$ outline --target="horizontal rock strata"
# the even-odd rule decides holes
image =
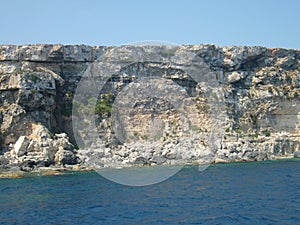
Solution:
[[[271,159],[300,157],[300,51],[291,49],[239,46],[220,47],[213,45],[155,46],[124,46],[118,47],[56,44],[58,45],[0,45],[0,169],[30,171],[40,168],[51,167],[83,168],[88,167],[113,167],[139,165],[157,165],[213,162],[254,161]],[[78,85],[83,77],[92,83],[94,79],[101,79],[104,65],[118,68],[107,81],[96,98],[87,98],[85,102],[73,101]],[[79,139],[88,139],[89,131],[85,129],[91,121],[80,120],[81,129],[74,132],[72,121],[77,119],[80,114],[93,114],[99,138],[92,143],[81,143]],[[188,54],[192,54],[197,65],[200,82],[193,77]],[[156,84],[157,92],[166,92],[165,96],[146,95],[141,90],[146,90]],[[180,97],[172,103],[170,96],[174,95],[173,100],[181,91],[180,87],[187,94],[188,98]],[[180,111],[176,105],[176,101],[185,102],[184,110]],[[185,113],[193,114],[187,123],[184,117]],[[153,83],[144,80],[155,76],[157,80]],[[218,95],[219,104],[214,103],[214,94]],[[72,110],[75,103],[77,112]],[[159,78],[166,82],[160,84]],[[188,105],[189,100],[195,104]]]

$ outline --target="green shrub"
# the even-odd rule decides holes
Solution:
[[[253,138],[258,138],[259,134],[260,133],[255,132],[257,133],[252,134],[248,135]]]
[[[197,110],[202,112],[203,111],[209,111],[210,110],[210,106],[208,104],[202,105],[197,104],[196,106]]]
[[[77,101],[73,99],[73,103],[77,112],[74,113],[77,113],[91,115],[95,114],[100,115],[106,114],[110,115],[112,111],[112,107],[114,99],[115,98],[113,94],[112,93],[108,94],[104,94],[99,98],[93,97],[89,98],[85,104]],[[68,108],[63,109],[67,112],[69,112]],[[71,108],[71,113],[72,111],[72,106]]]
[[[36,74],[29,74],[29,78],[31,81],[35,82],[40,79],[39,78]]]
[[[268,87],[268,92],[272,94],[273,94],[273,90],[272,87]]]
[[[253,97],[251,93],[249,92],[248,91],[247,95],[249,99],[252,99]]]
[[[161,56],[166,57],[170,57],[175,55],[175,51],[177,50],[173,49],[163,49],[162,51],[161,49],[161,53],[160,51]]]
[[[99,115],[105,114],[109,114],[110,115],[112,111],[112,107],[114,99],[114,96],[111,92],[110,94],[102,95],[104,96],[100,99],[97,99],[97,101],[95,105],[95,113]]]
[[[199,127],[195,125],[191,125],[190,129],[193,131],[198,132],[202,132],[202,131],[201,127]]]
[[[65,95],[67,98],[73,98],[73,93],[71,91],[67,91]]]
[[[284,96],[288,96],[289,95],[289,91],[287,87],[285,87],[284,86],[283,91]]]
[[[258,116],[259,115],[252,113],[251,113],[250,116],[251,119],[254,126],[257,122]]]
[[[29,71],[23,70],[18,70],[18,74],[22,74],[27,72]]]
[[[51,131],[47,132],[49,133],[51,139],[54,139],[55,137],[55,136]]]
[[[95,107],[95,113],[99,115],[107,113],[110,114],[112,111],[112,104],[107,100],[98,100]]]
[[[237,128],[238,129],[233,130],[237,133],[240,134],[242,133],[242,130]]]
[[[278,87],[277,86],[273,86],[274,90],[278,93],[279,93]]]
[[[288,75],[286,75],[285,79],[286,77],[286,82],[290,84],[292,82],[292,78]]]
[[[271,132],[268,130],[262,132],[266,137],[270,137],[271,136]]]

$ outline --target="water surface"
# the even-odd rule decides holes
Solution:
[[[94,172],[75,173],[56,176],[41,177],[18,179],[0,179],[0,224],[300,224],[300,160],[295,160],[284,161],[222,164],[212,165],[205,171],[199,173],[197,165],[186,167],[170,179],[155,185],[140,187],[133,187],[120,185],[107,180]]]

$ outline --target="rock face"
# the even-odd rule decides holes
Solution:
[[[300,144],[300,50],[239,46],[221,47],[210,45],[202,45],[167,47],[157,46],[140,46],[137,50],[137,57],[144,54],[155,55],[161,60],[155,61],[143,61],[124,66],[128,52],[136,50],[133,46],[114,47],[77,45],[1,45],[0,53],[0,168],[17,167],[27,172],[39,167],[77,165],[87,163],[91,166],[159,165],[163,164],[190,163],[264,160],[285,157],[299,158]],[[105,85],[97,98],[86,99],[86,106],[92,105],[99,137],[97,142],[87,148],[76,142],[72,124],[72,104],[78,104],[73,100],[79,81],[87,71],[93,72],[93,66],[97,60],[103,58],[113,59],[113,66],[120,68]],[[136,93],[142,88],[133,85],[144,76],[151,76],[151,74],[174,82],[185,90],[195,104],[185,108],[185,111],[196,112],[195,120],[190,121],[189,130],[194,132],[188,138],[184,135],[185,121],[168,98],[161,99],[157,96],[144,96]],[[223,100],[221,125],[211,123],[213,115],[217,115],[209,103],[209,97],[203,93],[209,88],[203,83],[197,83],[184,68],[190,63],[182,59],[176,59],[177,55],[189,52],[194,54],[205,73],[213,75],[221,92]],[[90,132],[83,125],[90,122],[82,120],[80,134],[83,139]],[[135,99],[132,103],[132,111],[126,108],[126,99]],[[89,108],[82,106],[76,108],[86,114],[90,113]],[[223,133],[222,137],[210,138],[215,133]],[[113,115],[113,105],[119,109],[119,113]],[[92,77],[102,77],[101,73],[94,73]],[[128,97],[121,100],[123,92]],[[162,87],[166,92],[169,84]],[[175,65],[170,65],[167,60],[171,60]],[[117,48],[119,54],[113,55]],[[124,117],[123,112],[131,116]],[[173,96],[170,91],[167,96]]]

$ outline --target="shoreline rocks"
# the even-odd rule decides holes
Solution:
[[[90,168],[77,166],[73,167],[61,167],[55,166],[57,167],[41,167],[35,170],[29,171],[11,170],[1,170],[0,168],[0,179],[17,179],[30,177],[51,176],[55,176],[66,175],[79,172],[89,172],[93,171],[99,173],[97,172],[101,172],[101,168]],[[245,162],[252,163],[266,161],[283,161],[290,160],[295,159],[293,160],[298,160],[298,158],[286,157],[277,157],[271,160],[266,160],[244,161],[229,161],[221,160],[219,159],[212,163],[211,164],[211,165],[236,163],[247,163]],[[118,166],[112,167],[108,167],[104,169],[110,168],[115,169],[124,169],[132,167],[146,167],[150,165],[144,165],[136,164],[138,165],[134,165],[123,167]],[[185,166],[195,166],[208,165],[204,163],[202,164],[198,164],[194,162],[186,164],[184,164],[164,165],[167,166],[172,166],[176,165]],[[158,165],[153,165],[156,166],[160,166]],[[203,170],[200,171],[203,172]]]

